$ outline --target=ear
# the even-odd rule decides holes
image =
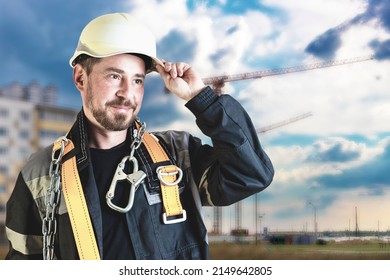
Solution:
[[[77,64],[76,65],[73,70],[73,77],[74,83],[76,87],[79,91],[83,91],[84,89],[85,84],[86,74],[84,70],[81,65]]]

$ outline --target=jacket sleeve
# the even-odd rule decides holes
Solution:
[[[6,210],[7,215],[6,218],[6,232],[9,242],[9,251],[5,258],[12,260],[20,259],[42,259],[42,224],[38,209],[30,191],[27,186],[20,172],[13,191],[7,203]]]
[[[217,96],[211,88],[208,87],[189,101],[186,105],[196,117],[196,123],[204,134],[211,138],[212,146],[193,143],[190,149],[191,163],[195,181],[199,187],[203,204],[219,206],[229,205],[263,190],[272,182],[274,171],[271,161],[261,146],[255,129],[249,116],[242,106],[230,95]]]

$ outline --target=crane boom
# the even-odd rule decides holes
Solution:
[[[225,82],[229,82],[234,81],[252,79],[258,79],[263,77],[279,75],[316,69],[335,66],[354,63],[365,61],[374,59],[372,53],[371,55],[337,60],[323,61],[315,63],[305,65],[290,67],[273,69],[269,69],[251,72],[235,74],[227,75],[221,75],[212,77],[204,78],[203,81],[206,85],[213,85],[216,90],[220,89],[224,86]]]
[[[260,128],[256,129],[256,132],[259,133],[264,133],[270,130],[278,128],[294,122],[296,122],[305,118],[312,116],[312,114],[311,112],[307,112],[307,113],[300,115],[294,117],[277,123],[273,124]]]
[[[374,55],[369,55],[347,59],[333,60],[292,67],[265,70],[229,75],[223,75],[206,78],[203,78],[203,82],[207,85],[212,85],[216,93],[220,94],[222,88],[226,82],[253,79],[258,79],[263,77],[272,76],[297,72],[305,71],[334,66],[348,64],[370,60],[374,59]],[[312,116],[311,112],[306,113],[280,122],[256,129],[257,134],[264,133],[270,130],[278,128],[303,119]],[[222,227],[222,209],[219,207],[215,207],[214,212],[213,233],[220,234]],[[238,232],[241,228],[241,201],[238,201],[236,207],[236,229]]]

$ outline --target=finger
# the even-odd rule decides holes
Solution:
[[[167,72],[171,71],[172,67],[172,63],[170,62],[165,62],[164,64],[164,68],[166,72]]]
[[[176,63],[174,64],[169,65],[171,66],[169,72],[169,73],[174,80],[177,76],[177,65]]]
[[[187,69],[188,65],[186,63],[182,62],[178,62],[177,65],[177,74],[180,78],[181,77],[185,74],[184,73]]]
[[[159,64],[156,64],[156,68],[157,72],[159,72],[161,75],[164,71],[165,73],[164,68],[164,67]]]
[[[161,77],[165,80],[169,80],[170,76],[170,74],[166,72],[165,67],[164,65],[164,67],[160,65],[156,65],[156,68]]]
[[[165,64],[164,67],[160,65],[156,65],[156,68],[158,72],[163,80],[165,84],[169,83],[169,81],[171,78],[170,74],[169,73],[165,71]]]

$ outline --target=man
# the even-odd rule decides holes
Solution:
[[[198,73],[189,64],[164,62],[156,57],[155,39],[147,29],[128,14],[106,14],[93,20],[82,31],[76,51],[70,61],[73,71],[74,82],[82,97],[82,109],[65,139],[32,156],[20,173],[13,192],[7,204],[6,232],[10,242],[10,249],[6,259],[84,259],[86,243],[90,242],[94,257],[100,259],[208,259],[207,234],[201,212],[201,206],[209,205],[220,206],[229,205],[263,190],[271,183],[273,176],[273,167],[268,157],[262,149],[251,121],[244,109],[230,95],[217,96],[210,87],[206,87]],[[137,117],[141,107],[144,90],[145,75],[151,71],[158,71],[168,90],[180,98],[187,100],[186,107],[195,115],[197,124],[204,134],[212,138],[213,146],[205,145],[197,138],[185,132],[169,131],[148,134]],[[72,197],[71,179],[79,180],[81,186],[78,195]],[[62,168],[73,160],[77,166],[72,174]],[[73,204],[80,200],[80,206],[75,210]],[[81,223],[77,217],[87,214]],[[74,146],[66,152],[71,142]],[[62,172],[61,184],[58,176]]]

